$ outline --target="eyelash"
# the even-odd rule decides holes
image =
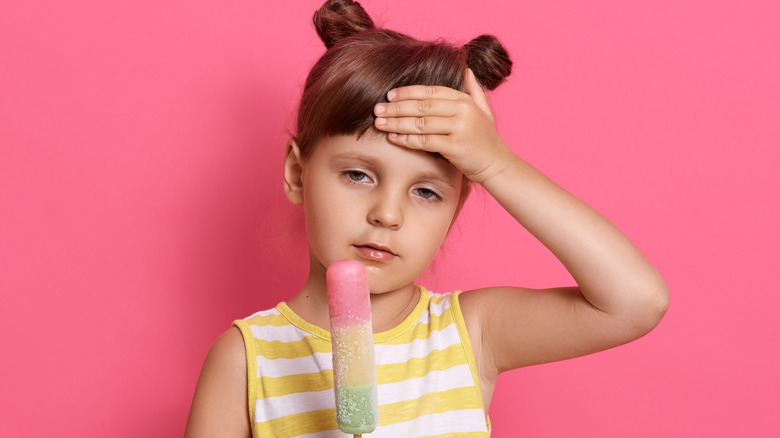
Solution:
[[[414,193],[419,196],[423,199],[427,201],[439,201],[441,200],[441,196],[436,192],[435,191],[428,188],[415,188],[417,189],[413,189],[413,193]],[[422,195],[421,192],[425,192],[426,193],[431,195],[428,197]]]
[[[364,172],[359,170],[347,170],[342,172],[342,173],[349,183],[360,184],[367,182],[371,182],[371,178]],[[413,189],[411,192],[418,196],[425,201],[432,202],[442,201],[441,195],[435,191],[429,188],[422,187]],[[368,179],[370,181],[363,181],[364,178]],[[424,196],[423,194],[427,195],[429,196]]]
[[[363,178],[367,178],[370,179],[366,173],[358,170],[348,170],[343,172],[343,174],[350,182],[355,183],[362,183]],[[360,178],[353,178],[357,176]]]

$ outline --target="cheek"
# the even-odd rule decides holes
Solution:
[[[447,237],[454,219],[454,207],[434,215],[430,214],[418,219],[423,226],[418,233],[419,238],[427,242],[427,246],[432,247],[430,257],[432,258],[438,249],[445,241]]]
[[[317,184],[313,184],[308,181],[304,185],[303,208],[308,239],[316,241],[321,239],[325,236],[322,230],[328,229],[331,225],[331,216],[323,206],[328,203],[326,195]]]
[[[327,244],[337,238],[344,238],[343,234],[354,225],[354,214],[349,214],[355,211],[354,207],[348,204],[349,199],[341,193],[339,187],[331,182],[320,179],[312,178],[304,188],[304,199],[303,206],[305,213],[306,228],[309,240],[318,245]]]
[[[443,245],[447,238],[452,227],[452,225],[455,219],[454,214],[447,220],[443,221],[440,230],[438,237],[438,246]]]

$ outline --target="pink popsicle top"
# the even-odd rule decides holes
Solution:
[[[360,262],[353,260],[341,260],[333,263],[328,267],[326,277],[327,282],[329,311],[332,326],[343,328],[371,324],[370,313],[370,297],[365,270]]]

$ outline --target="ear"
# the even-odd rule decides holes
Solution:
[[[284,164],[284,190],[287,197],[290,202],[296,205],[303,205],[303,170],[300,152],[296,139],[292,137],[286,144]]]

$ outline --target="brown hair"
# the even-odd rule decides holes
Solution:
[[[437,85],[464,91],[464,75],[467,68],[471,69],[480,85],[490,90],[495,89],[511,72],[511,60],[500,42],[493,35],[481,35],[460,48],[443,41],[421,41],[395,31],[377,28],[360,4],[351,0],[327,0],[313,17],[315,27],[327,50],[312,68],[306,80],[298,111],[296,139],[303,159],[307,157],[321,139],[328,136],[345,135],[363,136],[368,130],[375,130],[373,108],[376,103],[386,102],[386,93],[392,89],[409,85]],[[469,184],[464,184],[465,193],[461,193],[462,203],[468,193]]]

